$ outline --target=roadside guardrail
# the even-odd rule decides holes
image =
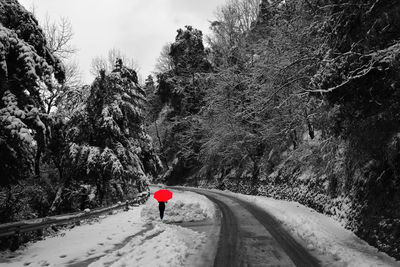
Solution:
[[[144,204],[151,194],[148,192],[143,192],[138,194],[138,196],[132,200],[110,206],[108,207],[94,209],[85,213],[84,211],[66,214],[46,217],[9,223],[4,224],[0,224],[0,238],[3,237],[18,235],[24,233],[41,230],[50,227],[54,225],[63,225],[76,222],[87,218],[99,216],[108,212],[120,209],[125,208],[129,205],[136,204]]]

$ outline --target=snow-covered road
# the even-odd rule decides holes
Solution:
[[[282,266],[303,266],[307,267],[320,266],[319,261],[300,244],[295,240],[283,229],[279,223],[275,223],[273,218],[261,209],[257,209],[254,205],[230,195],[225,195],[219,192],[211,192],[207,190],[191,189],[206,196],[218,205],[218,207],[222,212],[221,230],[219,244],[214,266]]]
[[[212,219],[216,211],[213,204],[206,197],[190,192],[174,191],[174,198],[167,205],[165,219],[162,223],[158,214],[158,203],[151,197],[147,202],[145,206],[133,207],[127,212],[122,211],[109,215],[100,217],[97,221],[92,222],[61,231],[55,236],[34,243],[30,243],[15,252],[4,252],[0,254],[0,266],[203,266],[212,263],[213,259],[209,252],[211,235],[218,236],[218,231],[213,228],[214,224]],[[213,222],[205,231],[196,232],[186,227],[182,227],[174,224],[209,221]]]
[[[190,190],[207,195],[220,201],[231,210],[223,214],[229,218],[227,224],[231,234],[238,233],[236,236],[230,237],[230,243],[237,243],[236,248],[231,248],[232,257],[238,261],[244,261],[238,266],[245,266],[249,264],[253,266],[307,266],[313,266],[313,262],[308,263],[295,255],[302,251],[302,246],[308,255],[304,260],[310,261],[310,256],[316,259],[321,266],[338,266],[364,267],[387,266],[400,266],[400,262],[379,251],[359,238],[355,234],[341,226],[338,222],[327,216],[317,212],[296,202],[283,201],[261,196],[252,196],[217,190],[205,190],[196,188],[176,187],[185,190]],[[297,244],[291,245],[292,240],[286,236],[288,234],[294,238]],[[233,266],[223,264],[228,260],[226,258],[220,266]],[[301,251],[292,251],[293,248],[298,249]],[[278,223],[278,227],[272,225]]]
[[[248,196],[224,191],[182,187],[171,189],[174,193],[173,199],[167,203],[163,222],[159,218],[157,202],[151,197],[144,206],[133,207],[127,212],[121,211],[69,229],[60,231],[57,235],[34,243],[29,243],[24,247],[15,252],[4,252],[0,254],[0,266],[7,266],[198,266],[352,266],[356,267],[383,266],[400,266],[400,263],[370,246],[332,219],[294,202],[281,201],[259,196]],[[152,187],[152,193],[160,188]]]

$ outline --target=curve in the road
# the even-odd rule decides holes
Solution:
[[[222,267],[223,266],[241,266],[240,259],[240,248],[238,248],[238,236],[239,230],[236,217],[230,207],[218,198],[214,196],[219,195],[228,198],[237,203],[253,215],[265,229],[265,230],[269,232],[296,266],[301,267],[317,267],[321,265],[317,259],[305,248],[291,236],[273,216],[259,207],[251,203],[223,193],[211,192],[201,189],[187,189],[189,190],[203,195],[207,197],[219,207],[223,215],[221,223],[221,232],[214,266]]]

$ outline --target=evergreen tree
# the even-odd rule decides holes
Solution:
[[[50,51],[46,44],[46,39],[35,18],[29,13],[15,0],[0,1],[0,95],[2,99],[0,105],[0,185],[6,185],[31,176],[34,169],[37,176],[39,173],[39,165],[41,154],[44,149],[49,135],[48,122],[49,118],[45,113],[45,108],[40,95],[40,87],[50,90],[54,81],[53,74],[61,83],[64,78],[64,69],[60,62]]]
[[[101,204],[117,200],[123,200],[131,197],[139,190],[135,185],[142,181],[147,181],[148,176],[156,176],[160,165],[158,158],[153,153],[150,136],[145,133],[143,124],[144,112],[145,93],[137,84],[137,77],[135,71],[124,66],[122,60],[117,60],[115,69],[109,74],[97,78],[92,85],[85,110],[76,114],[71,120],[67,136],[68,146],[66,153],[66,186],[72,186],[76,183],[96,186],[96,200]]]
[[[161,141],[162,158],[170,168],[164,178],[170,183],[175,183],[184,180],[200,166],[198,159],[201,143],[202,130],[200,117],[198,115],[204,105],[204,99],[207,82],[205,78],[212,70],[211,65],[207,58],[207,52],[203,44],[203,37],[202,32],[190,26],[186,26],[185,29],[179,29],[174,43],[171,44],[170,55],[173,65],[172,70],[163,73],[159,73],[157,77],[158,82],[156,93],[158,100],[163,108],[160,110],[158,118],[155,118],[157,125],[156,133]]]

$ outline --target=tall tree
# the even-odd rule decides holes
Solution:
[[[136,74],[134,70],[123,66],[122,60],[118,59],[114,70],[108,75],[104,74],[96,79],[92,85],[85,109],[78,112],[72,117],[68,127],[67,136],[67,147],[64,156],[65,171],[64,188],[73,187],[75,182],[91,185],[96,188],[96,199],[100,205],[117,200],[123,200],[133,196],[138,189],[133,186],[141,180],[146,180],[148,176],[156,175],[160,164],[158,158],[154,155],[151,143],[151,139],[144,130],[143,122],[144,114],[143,108],[145,99],[144,91],[136,83]],[[59,198],[53,202],[53,210],[63,202],[63,194],[58,194]]]
[[[153,116],[153,124],[158,127],[153,131],[155,139],[161,140],[161,154],[166,166],[170,166],[168,173],[164,177],[170,183],[175,183],[179,180],[183,180],[199,166],[198,157],[198,153],[200,148],[201,130],[201,122],[197,116],[204,105],[204,99],[207,82],[204,77],[212,70],[211,65],[207,58],[207,51],[204,46],[202,32],[190,26],[186,26],[185,29],[179,29],[174,43],[171,44],[169,55],[173,68],[166,72],[157,74],[157,88],[152,102],[161,107],[156,112],[158,116]]]
[[[221,66],[227,63],[226,61],[235,56],[235,53],[243,47],[246,43],[246,36],[250,31],[258,18],[260,9],[260,0],[230,0],[216,10],[216,20],[210,24],[211,34],[206,39],[212,50],[213,63],[217,66]],[[226,56],[230,54],[230,58]]]
[[[39,174],[38,156],[44,148],[48,138],[48,118],[45,113],[45,107],[40,95],[40,86],[48,90],[53,86],[53,73],[59,82],[63,81],[65,77],[63,66],[47,45],[46,38],[33,15],[29,13],[15,0],[0,1],[0,94],[3,100],[0,104],[1,132],[1,157],[0,172],[2,184],[6,183],[30,176],[32,169],[32,162],[35,162],[35,174]],[[33,154],[28,151],[33,149],[37,151],[35,159],[31,158]]]

